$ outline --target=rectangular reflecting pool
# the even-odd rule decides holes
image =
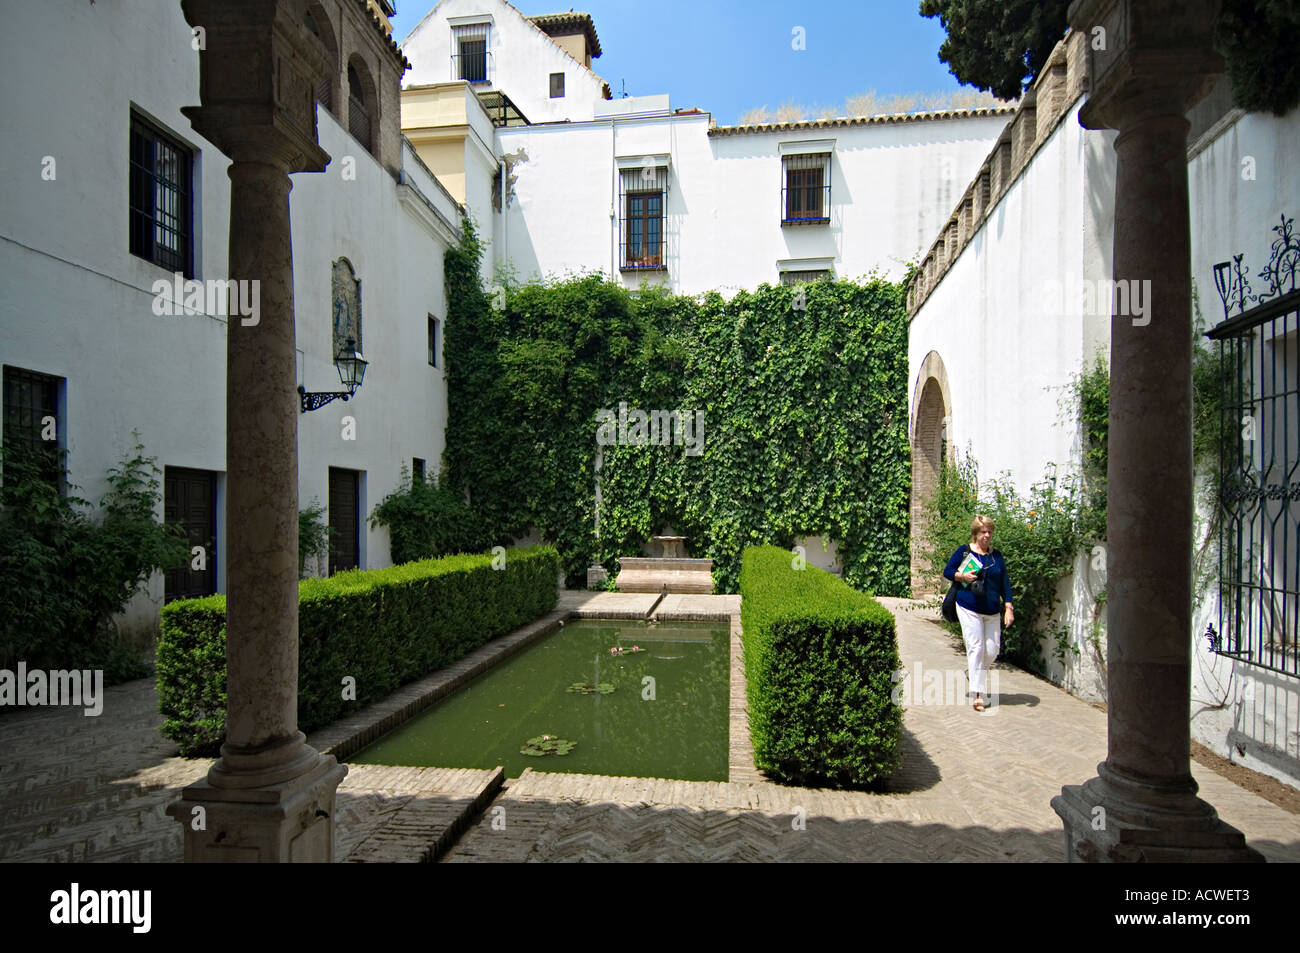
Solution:
[[[503,764],[508,777],[517,777],[526,766],[541,771],[720,781],[728,780],[729,629],[726,623],[572,620],[520,654],[505,661],[349,759],[359,763],[488,769]]]

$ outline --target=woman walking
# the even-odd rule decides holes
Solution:
[[[1001,642],[1000,623],[1010,626],[1013,621],[1012,592],[1003,555],[991,546],[994,521],[986,516],[977,514],[972,523],[970,544],[959,547],[950,559],[944,571],[944,577],[961,584],[956,597],[958,619],[961,625],[967,653],[970,685],[975,695],[974,708],[978,713],[985,710],[984,696],[987,692],[987,673],[1000,651]]]

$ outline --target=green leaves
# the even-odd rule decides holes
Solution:
[[[563,756],[569,754],[578,742],[571,741],[548,735],[543,735],[527,740],[520,749],[520,754],[537,757],[549,755]]]
[[[718,591],[736,591],[742,547],[753,540],[792,545],[797,535],[826,535],[838,540],[848,582],[881,593],[905,594],[909,587],[907,522],[910,455],[907,439],[906,320],[902,287],[885,282],[818,282],[802,285],[806,309],[791,311],[795,288],[766,286],[724,300],[716,291],[694,297],[674,296],[659,288],[632,292],[594,276],[507,288],[502,313],[484,316],[476,262],[467,263],[468,250],[448,256],[448,365],[466,372],[449,375],[448,486],[469,493],[486,540],[509,540],[535,528],[558,547],[570,585],[581,585],[593,560],[613,571],[618,556],[637,554],[648,537],[670,525],[687,537],[691,555],[713,557]],[[603,446],[599,537],[595,534],[596,411],[618,411],[620,403],[644,410],[705,412],[702,455],[686,456],[684,446]]]
[[[0,659],[0,668],[10,668],[21,657],[33,668],[103,668],[109,685],[148,673],[138,654],[119,639],[113,619],[157,569],[171,569],[189,558],[191,549],[180,527],[159,524],[154,515],[161,496],[160,471],[138,442],[106,476],[109,490],[101,500],[98,523],[85,514],[86,501],[61,493],[51,476],[64,472],[62,462],[43,450],[29,451],[14,443],[3,450],[4,483],[0,491]]]

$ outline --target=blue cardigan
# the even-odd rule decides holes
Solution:
[[[986,581],[986,594],[984,600],[978,602],[967,584],[959,584],[956,600],[958,605],[980,614],[995,614],[1000,611],[999,594],[1004,602],[1013,602],[1012,591],[1003,556],[996,548],[984,557],[970,549],[969,545],[964,545],[955,551],[944,570],[943,577],[952,581],[968,550],[984,567],[983,573]]]

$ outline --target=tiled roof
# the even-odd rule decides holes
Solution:
[[[1015,106],[1001,106],[956,110],[854,117],[840,117],[833,119],[778,123],[752,124],[714,127],[709,130],[709,136],[742,135],[822,129],[862,125],[987,117],[1015,114]]]
[[[568,11],[561,13],[534,16],[527,18],[550,36],[561,35],[569,35],[579,32],[585,34],[588,47],[593,58],[599,57],[602,52],[592,18],[589,13]]]

